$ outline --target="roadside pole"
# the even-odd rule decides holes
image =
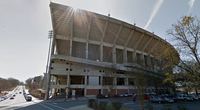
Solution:
[[[52,46],[53,42],[52,44],[53,32],[53,31],[51,31],[53,30],[49,31],[49,40],[50,38],[49,46],[48,55],[46,69],[46,81],[47,81],[46,85],[47,83],[46,88],[45,100],[48,100],[49,98],[50,83],[51,79],[50,72],[51,62],[50,57],[51,59],[52,51],[53,51],[52,48],[53,44]]]

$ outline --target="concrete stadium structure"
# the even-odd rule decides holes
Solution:
[[[83,10],[77,9],[59,4],[55,3],[50,3],[51,14],[53,27],[53,35],[51,48],[49,76],[50,79],[49,88],[53,95],[58,95],[75,94],[79,96],[93,96],[98,94],[111,95],[128,93],[129,94],[135,92],[137,88],[137,77],[141,75],[147,78],[146,91],[149,92],[155,91],[155,89],[165,89],[161,85],[157,88],[154,86],[158,83],[153,78],[163,79],[163,73],[172,71],[173,66],[179,62],[179,55],[175,49],[170,44],[153,33],[147,31],[134,25],[115,19],[109,16],[106,16]]]

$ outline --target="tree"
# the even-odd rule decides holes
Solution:
[[[25,82],[27,87],[30,89],[35,89],[42,88],[44,80],[43,81],[43,76],[42,75],[40,76],[36,76],[32,78],[28,78]]]
[[[19,85],[20,81],[16,79],[12,78],[8,78],[8,83],[9,81],[11,85],[15,87],[15,86]]]
[[[198,87],[200,84],[200,55],[199,57],[200,51],[200,22],[199,18],[190,16],[184,16],[175,24],[173,24],[171,29],[169,31],[168,29],[168,34],[172,36],[174,45],[177,49],[178,50],[180,55],[181,55],[180,63],[178,66],[181,70],[183,73],[187,73],[187,82],[188,82],[192,83],[189,85],[193,87],[196,89],[197,92]]]
[[[0,78],[0,91],[7,90],[9,90],[13,88],[14,87],[15,87],[20,84],[20,81],[16,79],[12,78],[4,79],[5,78]]]
[[[31,88],[32,78],[28,78],[25,82],[26,86],[29,88]]]

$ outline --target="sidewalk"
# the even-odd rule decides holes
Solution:
[[[65,98],[53,99],[45,100],[45,102],[49,102],[52,103],[53,102],[58,103],[62,102],[60,103],[67,102],[71,102],[76,103],[76,101],[86,101],[89,99],[86,97],[80,97],[75,99],[69,98],[66,100]],[[66,110],[94,110],[90,108],[86,105],[88,104],[83,104],[85,105],[81,105],[70,107],[71,108],[66,108]]]
[[[53,99],[45,100],[45,102],[61,102],[74,101],[78,101],[82,100],[80,101],[88,100],[88,98],[84,97],[80,97],[75,99],[69,98],[67,99],[63,98]]]

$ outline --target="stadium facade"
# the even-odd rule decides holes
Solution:
[[[175,49],[167,42],[158,36],[139,27],[113,18],[84,10],[76,9],[56,3],[50,3],[50,7],[53,29],[53,34],[50,57],[49,80],[49,90],[52,95],[59,95],[63,96],[72,94],[76,94],[78,96],[94,96],[98,94],[110,95],[121,94],[130,94],[136,91],[137,87],[137,79],[141,76],[146,78],[145,91],[148,92],[155,92],[155,89],[163,90],[166,89],[163,85],[159,83],[158,79],[161,81],[165,72],[171,72],[174,65],[179,62],[179,55]]]

